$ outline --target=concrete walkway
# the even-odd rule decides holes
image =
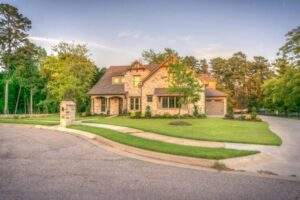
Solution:
[[[172,137],[153,133],[127,127],[105,124],[83,123],[81,125],[95,126],[93,127],[105,128],[133,135],[138,137],[171,143],[203,147],[222,148],[260,151],[261,153],[256,156],[228,159],[224,160],[223,162],[228,167],[232,169],[263,173],[268,174],[272,174],[285,176],[300,177],[300,158],[299,154],[300,150],[300,121],[298,120],[289,119],[273,117],[268,117],[262,116],[261,118],[270,125],[270,129],[281,137],[284,143],[280,147],[276,146],[263,145],[245,144],[236,143],[218,142],[203,141]]]
[[[218,142],[203,141],[188,139],[172,137],[158,134],[156,134],[151,132],[147,132],[140,130],[132,128],[120,126],[106,124],[86,123],[80,123],[83,125],[96,127],[109,129],[128,134],[142,138],[148,139],[161,141],[163,142],[172,143],[176,144],[194,146],[203,147],[224,148],[226,143]]]

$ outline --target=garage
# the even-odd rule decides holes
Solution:
[[[224,100],[222,99],[206,99],[206,114],[209,115],[224,115]]]
[[[226,103],[227,95],[224,93],[215,89],[210,88],[206,88],[205,97],[206,97],[205,106],[206,114],[209,115],[220,116],[224,116],[226,113]]]

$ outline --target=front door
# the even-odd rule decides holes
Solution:
[[[118,115],[119,113],[119,102],[120,104],[119,98],[115,97],[113,97],[109,99],[110,101],[110,115]]]

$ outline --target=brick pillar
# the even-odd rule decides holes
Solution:
[[[72,101],[62,101],[60,105],[60,126],[66,127],[67,126],[72,124],[75,120],[76,108],[76,104]]]

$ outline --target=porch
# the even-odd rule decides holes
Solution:
[[[117,115],[122,114],[126,112],[126,99],[124,95],[104,95],[102,96],[91,96],[91,114],[98,114]]]

